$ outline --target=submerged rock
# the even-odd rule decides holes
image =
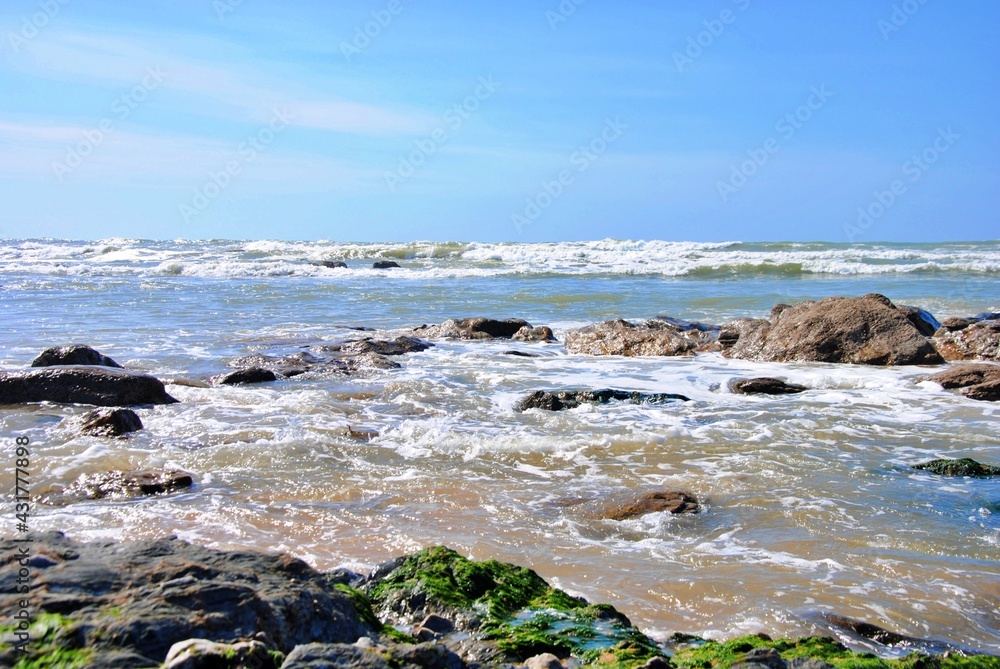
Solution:
[[[930,365],[943,363],[943,359],[931,343],[889,299],[879,294],[870,294],[856,298],[834,297],[815,302],[804,302],[777,310],[767,325],[757,325],[746,334],[752,335],[744,339],[743,332],[734,345],[725,353],[728,357],[771,362],[807,361],[877,365]]]
[[[565,336],[565,347],[567,352],[571,353],[593,355],[648,356],[672,356],[693,355],[698,343],[678,334],[673,329],[658,327],[641,326],[619,319],[599,323],[575,330],[568,331]]]
[[[373,263],[373,269],[386,269],[399,268],[401,267],[397,262],[393,261],[377,261]]]
[[[81,431],[85,434],[92,436],[107,437],[118,437],[144,429],[143,425],[138,415],[133,410],[120,408],[91,410],[82,417]]]
[[[276,381],[278,377],[274,371],[260,367],[249,367],[251,368],[242,369],[215,377],[212,381],[217,385],[238,385],[263,383]]]
[[[536,391],[517,402],[514,406],[515,412],[522,412],[534,408],[555,411],[575,408],[583,404],[604,404],[614,401],[621,401],[636,404],[659,404],[672,401],[690,401],[687,397],[679,394],[659,393],[645,393],[608,389],[592,391],[577,391],[571,390],[551,392],[545,391]]]
[[[31,367],[41,367],[75,365],[102,366],[116,368],[123,368],[120,364],[87,345],[68,345],[49,348],[44,351],[31,363]]]
[[[137,471],[129,472],[115,471],[82,475],[59,495],[49,498],[49,503],[66,503],[87,499],[122,499],[150,495],[164,494],[190,488],[193,484],[193,476],[186,472],[169,470],[167,471]]]
[[[166,393],[163,383],[154,377],[134,372],[103,366],[79,366],[45,367],[20,371],[0,371],[0,404],[15,404],[45,402],[69,404],[88,404],[107,407],[170,404],[178,401]]]
[[[415,337],[401,336],[391,340],[382,340],[368,338],[346,342],[338,347],[342,353],[351,354],[374,353],[385,356],[397,356],[417,352],[421,352],[433,347],[434,345]]]
[[[981,478],[990,478],[1000,476],[1000,467],[988,466],[968,458],[960,459],[938,459],[915,465],[913,469],[924,470],[936,474],[946,476]]]
[[[779,395],[786,394],[797,394],[809,389],[805,386],[788,383],[779,379],[767,377],[758,377],[746,379],[731,379],[727,385],[730,391],[736,394],[750,395],[755,394]]]
[[[984,320],[977,322],[973,322],[963,328],[952,331],[943,328],[937,331],[934,336],[934,343],[944,359],[949,361],[968,360],[977,360],[1000,361],[1000,320]]]
[[[987,364],[978,364],[971,363],[956,365],[936,374],[930,376],[926,379],[936,383],[946,389],[957,390],[961,394],[971,399],[983,401],[1000,401],[1000,366]]]
[[[520,331],[533,332],[539,330],[523,319],[493,319],[481,317],[474,318],[450,319],[438,325],[422,326],[414,331],[426,337],[474,340],[511,339]]]
[[[332,269],[343,268],[347,268],[348,266],[345,262],[341,261],[328,261],[322,261],[312,262],[311,264],[315,266],[319,266]]]
[[[584,516],[593,519],[626,520],[657,512],[665,512],[676,515],[698,513],[700,509],[699,499],[687,491],[667,489],[650,492],[638,496],[630,492],[613,495],[607,499],[585,502],[581,507]]]

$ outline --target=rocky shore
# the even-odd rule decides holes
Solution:
[[[27,668],[302,669],[357,668],[380,669],[452,669],[525,666],[534,669],[593,666],[614,668],[739,669],[992,669],[1000,666],[1000,657],[980,655],[953,645],[901,635],[869,623],[827,614],[819,618],[823,635],[793,640],[775,640],[761,634],[717,643],[678,632],[662,643],[647,637],[613,606],[592,603],[550,586],[531,569],[494,561],[474,562],[445,547],[434,547],[384,563],[366,576],[343,570],[323,574],[290,556],[241,551],[227,552],[198,547],[174,538],[128,542],[79,542],[52,532],[30,536],[28,543],[0,539],[0,608],[11,612],[28,603],[32,618],[0,627],[0,666]],[[902,659],[885,659],[869,651],[851,651],[843,642],[854,641]],[[20,594],[17,585],[27,570],[31,578],[30,594]]]

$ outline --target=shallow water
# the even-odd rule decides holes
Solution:
[[[178,536],[209,545],[288,551],[323,569],[344,566],[360,569],[431,544],[445,544],[478,559],[495,558],[527,565],[569,591],[613,604],[658,637],[680,631],[722,638],[752,631],[784,636],[827,631],[817,614],[832,611],[906,633],[1000,653],[1000,480],[942,479],[908,467],[935,457],[967,457],[1000,465],[996,405],[972,402],[920,381],[927,369],[754,363],[708,355],[679,359],[598,358],[566,355],[560,345],[438,341],[435,349],[401,358],[403,369],[354,377],[299,378],[243,388],[168,387],[181,404],[139,410],[147,429],[123,441],[78,436],[69,418],[86,409],[51,405],[0,408],[1,449],[11,462],[14,435],[29,436],[33,447],[33,491],[40,496],[86,472],[172,466],[197,474],[191,492],[132,502],[84,502],[65,507],[39,505],[31,522],[38,529],[59,529],[77,538]],[[712,322],[766,314],[774,303],[880,291],[898,303],[924,306],[940,318],[1000,309],[1000,243],[939,245],[697,244],[604,241],[586,244],[484,245],[453,244],[355,245],[272,242],[34,241],[0,242],[0,362],[5,368],[26,366],[47,345],[87,342],[125,365],[168,379],[202,380],[224,370],[227,359],[254,351],[277,352],[357,337],[354,325],[389,330],[471,315],[514,316],[554,327],[559,339],[567,328],[611,317],[640,319],[662,314]],[[587,520],[564,501],[661,486],[686,488],[706,501],[704,514],[681,517],[648,516],[625,522]],[[533,390],[580,387],[682,393],[694,401],[660,406],[608,405],[556,413],[511,411],[514,401]],[[817,389],[802,396],[771,398],[733,396],[725,390],[728,378],[773,375]],[[369,269],[373,258],[395,258],[406,268],[383,273]],[[378,430],[371,443],[343,436],[346,426]],[[320,259],[347,259],[348,271],[311,266]],[[539,359],[504,356],[511,349],[540,353]],[[3,471],[3,489],[12,489],[12,469]]]

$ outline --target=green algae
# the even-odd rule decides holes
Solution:
[[[90,666],[93,653],[92,649],[82,649],[75,646],[73,621],[61,615],[56,614],[42,613],[35,617],[28,630],[30,641],[26,646],[28,653],[19,657],[12,669],[85,669]],[[14,650],[14,626],[0,626],[0,654]]]

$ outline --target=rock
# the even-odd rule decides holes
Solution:
[[[652,657],[642,666],[646,669],[672,669],[673,665],[665,657]]]
[[[218,643],[202,639],[190,639],[174,644],[169,650],[163,665],[162,669],[216,669],[220,667],[252,667],[256,669],[278,669],[274,658],[268,653],[268,649],[262,642],[254,640],[228,644]]]
[[[342,353],[353,354],[374,353],[385,356],[396,356],[416,352],[421,352],[435,346],[430,343],[415,337],[401,336],[391,340],[365,339],[348,341],[341,345],[339,349]]]
[[[648,327],[665,327],[677,332],[690,332],[694,331],[703,333],[716,332],[720,331],[720,326],[698,322],[689,321],[668,316],[658,316],[646,322]]]
[[[83,433],[91,436],[108,437],[118,437],[143,429],[143,425],[138,415],[130,409],[115,408],[113,409],[98,409],[90,411],[83,416],[81,429]]]
[[[164,494],[190,488],[193,484],[193,477],[190,473],[174,470],[164,471],[137,471],[129,472],[115,471],[82,475],[59,495],[48,500],[51,503],[65,503],[87,499],[123,499],[148,495]]]
[[[454,624],[448,619],[436,614],[430,614],[414,627],[411,635],[423,641],[429,641],[439,638],[448,634],[455,630]]]
[[[788,383],[779,379],[767,377],[758,377],[747,379],[731,379],[727,385],[731,392],[744,395],[759,394],[775,395],[800,393],[809,389],[805,386]]]
[[[834,614],[824,614],[822,618],[835,627],[850,632],[858,636],[889,647],[906,646],[928,647],[941,646],[939,643],[895,633],[870,623]],[[937,652],[943,652],[944,648]]]
[[[402,366],[390,360],[384,355],[372,351],[380,347],[390,351],[402,351],[406,346],[392,342],[377,342],[373,344],[357,344],[355,348],[348,347],[347,351],[342,350],[349,344],[354,345],[353,341],[343,345],[325,345],[313,347],[313,352],[301,351],[293,354],[276,357],[255,354],[239,357],[229,361],[228,366],[242,369],[251,368],[259,368],[289,378],[308,373],[317,374],[334,374],[349,375],[365,371],[380,369],[396,369]],[[419,349],[414,345],[413,350]],[[402,354],[393,352],[392,355]]]
[[[751,358],[761,355],[771,324],[767,319],[757,319],[743,318],[726,324],[721,327],[718,340],[719,349],[727,357],[740,357],[744,356]],[[736,349],[735,353],[730,349]]]
[[[474,340],[509,339],[524,328],[529,331],[538,330],[529,323],[522,319],[492,319],[480,317],[475,318],[450,319],[438,325],[424,326],[416,330],[424,336],[442,338]]]
[[[583,404],[604,404],[614,401],[622,401],[637,404],[659,404],[671,401],[690,401],[687,397],[678,394],[658,393],[653,394],[607,389],[594,391],[558,391],[554,392],[540,391],[534,392],[517,402],[514,407],[514,411],[519,413],[533,408],[555,411],[575,408]]]
[[[531,328],[527,326],[522,326],[519,330],[514,333],[511,338],[516,341],[533,342],[551,342],[556,341],[553,331],[548,326],[542,326]]]
[[[988,466],[968,458],[960,459],[938,459],[915,465],[915,469],[928,471],[935,474],[946,476],[981,478],[990,478],[1000,476],[1000,467]]]
[[[966,360],[981,360],[1000,361],[1000,320],[984,320],[971,323],[966,327],[952,332],[942,327],[934,336],[934,343],[944,359],[949,361]]]
[[[835,666],[823,660],[814,658],[802,657],[795,657],[786,662],[788,669],[835,669]]]
[[[564,669],[564,666],[558,657],[550,653],[543,653],[532,657],[525,661],[523,665],[525,669]]]
[[[729,357],[772,362],[808,361],[878,365],[925,365],[940,364],[944,361],[932,344],[888,298],[876,293],[856,298],[833,297],[816,302],[804,302],[782,309],[766,327],[755,328],[751,337],[740,336],[735,345],[726,352]]]
[[[400,268],[400,265],[394,261],[377,261],[372,265],[373,269],[385,269]]]
[[[941,323],[930,313],[918,307],[911,306],[899,305],[897,308],[917,329],[923,336],[929,337],[934,335],[937,330],[941,327]]]
[[[354,429],[349,424],[341,434],[349,438],[361,441],[370,441],[378,437],[379,433],[377,430],[364,428]]]
[[[250,367],[221,375],[213,378],[213,382],[217,385],[238,385],[263,383],[276,381],[278,378],[274,371],[260,367]]]
[[[538,358],[543,356],[538,354],[525,352],[516,350],[503,351],[503,355],[518,357],[533,358]]]
[[[397,666],[427,669],[461,669],[466,666],[461,657],[444,645],[431,643],[422,643],[418,644],[399,644],[388,647],[388,652],[391,666]]]
[[[335,269],[340,268],[347,268],[348,266],[345,262],[341,261],[322,261],[312,262],[311,264],[315,266],[319,266],[327,268]]]
[[[667,512],[674,515],[699,513],[700,508],[699,501],[695,496],[685,491],[668,489],[655,491],[637,496],[631,491],[615,494],[605,499],[585,502],[581,506],[581,513],[586,517],[594,519],[625,520],[656,512]]]
[[[165,392],[163,383],[154,377],[134,372],[102,366],[56,366],[19,371],[0,372],[0,404],[17,404],[41,402],[51,402],[69,404],[87,404],[110,407],[169,404],[176,403],[175,399]]]
[[[939,384],[946,389],[959,389],[959,393],[971,399],[983,401],[1000,401],[1000,366],[985,364],[966,363],[953,366],[926,379]]]
[[[773,648],[755,648],[744,655],[740,664],[753,665],[763,667],[767,669],[786,669],[787,665],[778,651]]]
[[[281,669],[390,669],[388,662],[374,650],[369,650],[346,644],[316,643],[311,643],[298,646],[288,654]]]
[[[223,643],[264,633],[279,651],[287,653],[299,645],[313,642],[348,643],[377,633],[358,613],[353,598],[300,560],[284,555],[270,555],[249,551],[220,551],[194,546],[174,538],[119,543],[111,541],[77,542],[55,532],[31,534],[33,553],[48,555],[56,564],[33,571],[32,614],[59,613],[64,617],[53,634],[53,646],[64,651],[87,648],[96,655],[85,666],[98,668],[105,653],[128,651],[155,659],[152,664],[131,665],[150,667],[162,662],[173,645],[193,638]],[[0,563],[0,608],[15,611],[18,596],[13,587],[19,567],[17,560]],[[16,555],[18,544],[11,539],[0,539],[0,555]]]
[[[109,357],[105,356],[91,347],[84,345],[69,345],[49,348],[44,351],[31,363],[31,367],[41,367],[75,365],[102,366],[116,368],[122,368],[122,366]]]
[[[603,322],[567,332],[565,336],[565,349],[570,353],[593,355],[649,356],[671,356],[692,355],[697,347],[696,343],[668,329],[638,326],[623,319]]]
[[[955,332],[966,328],[974,322],[970,319],[964,318],[950,317],[942,321],[940,330],[934,334],[936,335],[942,333],[942,330],[946,332]]]
[[[346,366],[347,373],[356,373],[364,371],[379,370],[390,370],[399,369],[403,366],[383,355],[370,352],[343,358],[342,361]]]

